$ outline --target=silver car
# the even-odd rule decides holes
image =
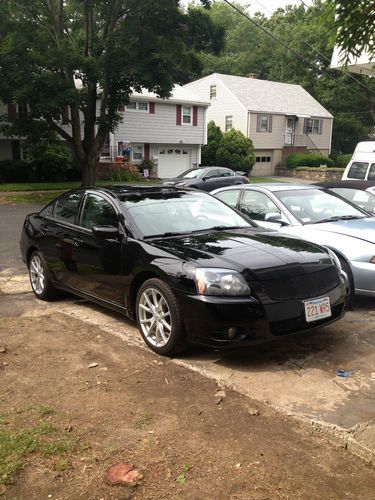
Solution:
[[[261,226],[274,229],[280,229],[284,232],[330,248],[335,252],[341,263],[343,269],[347,274],[353,291],[358,295],[375,296],[375,218],[370,216],[363,210],[357,206],[332,192],[316,186],[307,185],[281,184],[252,184],[225,188],[214,190],[212,194],[247,215]]]

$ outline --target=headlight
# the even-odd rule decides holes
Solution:
[[[251,293],[249,287],[241,274],[235,271],[225,269],[213,268],[197,268],[195,271],[195,280],[198,293],[204,295],[219,295],[223,296],[227,295],[242,296],[247,296]]]
[[[325,247],[333,263],[338,270],[338,271],[342,271],[342,267],[339,259],[335,253],[330,249],[327,247]]]

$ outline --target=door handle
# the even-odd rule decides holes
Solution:
[[[83,245],[84,241],[80,239],[73,239],[73,242],[74,246],[78,247],[82,245]]]

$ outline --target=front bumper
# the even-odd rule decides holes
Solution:
[[[313,322],[306,322],[303,303],[305,299],[297,299],[277,301],[271,300],[261,302],[255,298],[235,298],[195,295],[187,295],[176,292],[181,309],[188,338],[192,342],[214,347],[223,347],[239,345],[252,345],[298,332],[307,331],[335,322],[343,316],[348,306],[348,284],[345,276],[341,275],[339,285],[322,295],[330,297],[332,316]],[[237,333],[231,338],[228,334],[228,329],[235,327]]]

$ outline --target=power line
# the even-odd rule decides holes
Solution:
[[[312,67],[321,74],[323,74],[323,70],[317,66],[317,65],[289,46],[285,42],[274,35],[268,30],[261,25],[253,19],[245,12],[239,9],[236,5],[232,4],[229,0],[222,0],[227,4],[245,18],[269,36],[287,49],[300,59],[307,63],[308,65]],[[363,97],[362,94],[349,87],[345,84],[341,82],[339,85],[346,88],[360,96]],[[374,92],[363,84],[366,89],[372,93]]]

